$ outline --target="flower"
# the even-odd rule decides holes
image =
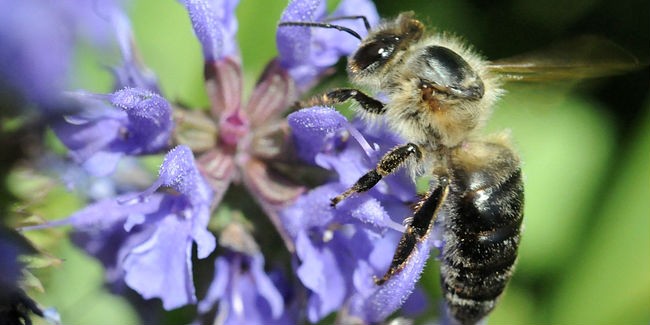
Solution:
[[[308,89],[314,85],[318,78],[331,71],[330,68],[343,56],[349,55],[356,50],[359,40],[339,31],[321,28],[297,27],[291,27],[287,26],[278,30],[276,38],[278,46],[280,65],[287,70],[298,86],[302,91]],[[380,21],[376,9],[372,1],[362,0],[350,0],[342,1],[333,13],[326,15],[325,2],[316,0],[294,0],[289,3],[282,16],[281,22],[316,22],[338,17],[364,16],[372,27]],[[359,19],[354,20],[336,20],[337,24],[353,29],[361,36],[365,36],[368,32],[367,28]]]
[[[277,277],[273,278],[264,271],[264,258],[252,237],[237,223],[230,223],[223,232],[220,241],[226,249],[224,253],[215,259],[215,277],[205,297],[199,304],[199,312],[206,313],[218,303],[219,308],[216,318],[221,324],[240,324],[244,323],[267,324],[284,324],[295,323],[296,314],[290,312],[290,308],[286,308],[285,301],[290,301],[290,297],[285,296],[279,288],[290,289]]]
[[[122,54],[123,64],[113,68],[116,90],[109,94],[93,94],[81,91],[67,93],[80,110],[51,120],[51,125],[73,159],[95,175],[111,175],[122,158],[167,152],[156,181],[145,190],[122,192],[113,197],[101,198],[67,218],[36,227],[71,225],[75,227],[75,242],[103,262],[109,282],[128,286],[146,299],[159,298],[167,310],[199,302],[199,312],[205,314],[218,304],[217,319],[229,323],[252,321],[286,323],[300,319],[288,287],[264,269],[264,256],[248,228],[238,228],[236,237],[231,234],[239,221],[228,221],[213,234],[208,228],[209,220],[233,186],[244,187],[279,232],[289,253],[295,254],[297,276],[308,291],[307,318],[314,323],[336,310],[342,319],[381,322],[402,304],[413,288],[431,247],[423,243],[410,266],[381,288],[371,280],[387,268],[404,226],[392,219],[410,215],[408,206],[415,198],[414,186],[405,173],[388,177],[365,195],[354,196],[332,209],[328,200],[353,183],[400,140],[381,129],[350,122],[330,108],[319,107],[295,112],[285,119],[282,114],[319,78],[327,74],[332,64],[355,50],[359,40],[339,31],[291,26],[277,30],[279,56],[268,64],[247,100],[243,99],[242,65],[235,37],[238,26],[234,14],[238,1],[182,0],[203,52],[205,86],[211,106],[206,110],[191,110],[165,100],[153,73],[138,59],[127,19],[117,11],[110,13]],[[344,0],[329,17],[321,0],[291,0],[281,21],[315,21],[362,14],[372,26],[379,21],[373,3],[363,0]],[[215,252],[217,237],[221,247],[215,255],[215,277],[204,299],[197,298],[193,273],[193,245],[200,260]],[[310,191],[288,175],[310,163],[338,177]],[[340,23],[364,34],[368,29],[361,20],[341,19]],[[229,208],[240,209],[235,201],[228,204]]]
[[[196,168],[191,151],[186,146],[179,146],[170,151],[166,156],[161,166],[158,180],[148,189],[139,193],[129,193],[96,202],[67,218],[31,228],[41,228],[50,226],[71,225],[83,235],[78,238],[77,242],[104,262],[110,280],[118,281],[123,278],[126,284],[147,299],[157,297],[161,299],[166,309],[172,309],[197,301],[192,278],[192,245],[196,242],[198,258],[206,258],[216,247],[215,237],[207,229],[213,192]],[[156,191],[165,188],[170,189],[172,193],[162,193]]]
[[[0,15],[0,88],[5,94],[14,96],[19,102],[24,101],[36,103],[44,114],[50,114],[61,109],[59,105],[61,91],[64,90],[69,79],[72,58],[76,42],[80,40],[91,41],[99,45],[106,43],[110,24],[98,16],[97,10],[111,11],[115,4],[111,0],[97,1],[68,1],[46,2],[35,0],[16,1],[2,0],[0,5],[3,9]],[[5,97],[3,101],[10,99]]]
[[[285,240],[287,247],[292,250],[293,242],[288,239],[278,218],[278,211],[293,201],[304,191],[304,187],[296,184],[277,170],[281,166],[296,166],[293,150],[287,147],[288,131],[281,114],[298,98],[297,85],[304,85],[283,62],[291,62],[281,52],[279,58],[269,63],[246,104],[242,104],[242,75],[241,66],[234,42],[236,23],[222,15],[215,15],[234,8],[235,1],[216,2],[222,7],[216,9],[213,2],[201,1],[187,1],[183,3],[188,9],[195,33],[202,46],[205,62],[206,85],[211,104],[209,117],[201,112],[177,111],[178,130],[176,141],[189,145],[198,155],[197,161],[217,193],[217,204],[231,183],[242,183],[271,220]],[[324,13],[324,1],[300,0],[291,2],[285,11],[284,17],[293,17],[288,12],[301,16],[302,8],[322,7]],[[302,45],[280,37],[286,29],[278,29],[278,48],[295,53],[295,48]],[[335,63],[340,57],[352,53],[339,50],[329,65]],[[328,48],[339,44],[334,38],[320,45]],[[316,64],[303,61],[300,66],[307,67]]]
[[[51,119],[50,123],[59,138],[70,150],[70,154],[74,160],[93,174],[100,176],[106,175],[113,172],[119,160],[125,155],[138,155],[156,153],[167,147],[173,126],[171,107],[163,97],[147,90],[135,88],[125,88],[108,95],[97,95],[80,92],[69,95],[79,101],[78,105],[83,110],[71,115],[67,115]]]
[[[118,10],[114,10],[111,16],[111,20],[113,24],[115,35],[117,39],[122,57],[123,65],[111,68],[115,78],[114,89],[121,89],[129,87],[148,90],[154,93],[160,93],[160,89],[158,83],[156,75],[141,62],[135,46],[135,40],[131,29],[131,25],[129,20],[124,13]]]
[[[330,199],[343,191],[374,166],[383,153],[400,143],[396,137],[384,131],[385,125],[372,128],[358,122],[352,125],[336,111],[323,107],[313,107],[292,113],[288,118],[300,157],[339,174],[337,179],[314,189],[303,196],[292,206],[284,210],[280,217],[295,243],[298,262],[297,274],[301,281],[311,292],[308,305],[309,321],[316,322],[335,310],[346,310],[347,317],[373,323],[382,321],[403,304],[412,291],[428,257],[432,241],[420,246],[405,269],[381,287],[374,284],[373,276],[382,275],[390,263],[403,227],[390,217],[409,216],[408,202],[415,198],[415,187],[404,172],[387,177],[385,183],[381,182],[366,194],[350,197],[333,209],[330,205]]]

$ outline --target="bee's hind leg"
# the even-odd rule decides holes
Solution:
[[[375,186],[383,177],[396,171],[407,159],[413,155],[415,155],[418,160],[423,156],[418,146],[412,143],[408,143],[408,144],[396,147],[385,154],[374,169],[368,172],[356,181],[355,184],[344,192],[331,199],[331,206],[335,206],[341,201],[354,193],[364,192]]]
[[[406,229],[400,240],[388,270],[381,278],[374,277],[374,282],[378,285],[382,285],[392,277],[403,269],[415,250],[417,244],[428,237],[439,212],[446,199],[449,189],[449,183],[447,177],[441,179],[440,183],[428,193],[419,204]]]

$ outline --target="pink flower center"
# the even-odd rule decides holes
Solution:
[[[231,113],[225,115],[220,119],[219,126],[219,136],[222,143],[228,147],[235,148],[239,142],[249,131],[249,122],[246,116],[238,109]]]

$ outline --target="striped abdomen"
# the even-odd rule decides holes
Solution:
[[[452,177],[450,191],[445,205],[444,228],[444,243],[441,266],[441,283],[450,314],[463,324],[472,324],[477,322],[488,314],[494,307],[512,274],[517,255],[523,212],[523,188],[519,160],[505,144],[478,142],[466,145],[452,152]]]

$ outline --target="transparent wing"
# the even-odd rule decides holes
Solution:
[[[546,49],[495,61],[490,64],[489,69],[494,73],[500,74],[507,81],[532,81],[562,80],[592,78],[619,74],[643,68],[648,63],[642,63],[634,56],[613,42],[599,37],[591,36],[585,36],[571,40],[555,44]]]

